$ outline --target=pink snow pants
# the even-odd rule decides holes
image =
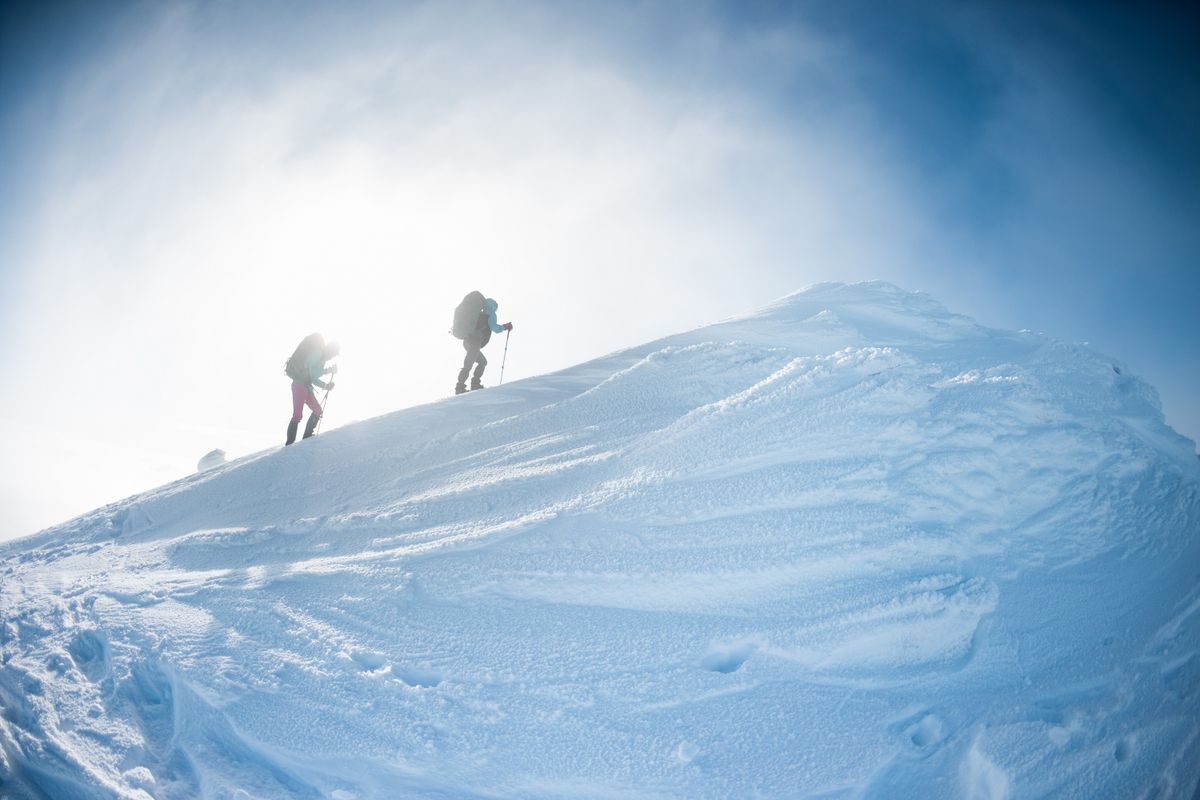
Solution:
[[[303,415],[303,407],[307,404],[314,415],[319,417],[323,412],[310,385],[296,381],[292,381],[293,412],[292,421],[299,422]]]

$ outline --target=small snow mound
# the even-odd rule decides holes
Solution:
[[[220,449],[214,449],[203,456],[199,461],[197,465],[197,471],[202,472],[226,463],[226,452]]]
[[[124,772],[122,776],[130,787],[136,789],[140,789],[152,793],[156,787],[156,782],[154,777],[150,770],[144,766],[138,766]]]

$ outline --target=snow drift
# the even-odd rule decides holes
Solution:
[[[197,463],[197,471],[201,472],[226,463],[226,454],[224,450],[219,449],[215,449],[205,454]]]
[[[1200,471],[1192,443],[1166,427],[1154,392],[1123,366],[1084,346],[982,327],[920,294],[872,283],[818,285],[758,312],[547,375],[384,416],[221,465],[1,548],[0,792],[5,798],[782,797],[1194,797],[1200,776]]]

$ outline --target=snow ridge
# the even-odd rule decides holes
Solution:
[[[0,549],[0,795],[6,798],[447,797],[1194,797],[1200,778],[1200,477],[1193,444],[1165,426],[1155,393],[1123,366],[1084,346],[982,327],[922,294],[878,283],[816,285],[754,313],[612,355],[562,372],[387,415],[209,469]]]

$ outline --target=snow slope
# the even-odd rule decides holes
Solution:
[[[1200,472],[1193,445],[1165,426],[1154,391],[1101,353],[1036,334],[989,330],[919,294],[873,283],[817,285],[755,313],[547,375],[384,416],[222,465],[0,548],[4,626],[0,629],[0,794],[7,798],[296,798],[1195,797],[1200,776]]]

